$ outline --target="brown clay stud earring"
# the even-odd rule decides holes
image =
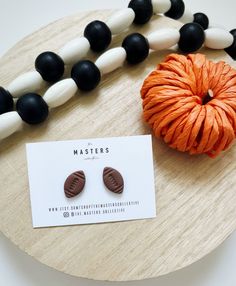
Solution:
[[[122,176],[119,171],[110,167],[106,167],[103,171],[103,179],[104,183],[108,190],[112,192],[117,194],[121,194],[123,192],[124,186],[124,181]]]
[[[65,195],[67,198],[71,198],[76,196],[81,193],[84,188],[86,180],[85,175],[83,171],[77,171],[68,176],[64,184],[64,189]]]

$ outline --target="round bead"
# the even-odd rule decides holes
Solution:
[[[46,52],[42,53],[36,58],[35,65],[36,70],[40,73],[43,79],[48,82],[55,82],[57,81],[63,76],[64,72],[64,63],[62,59],[56,54],[52,52]]]
[[[13,106],[14,104],[12,95],[2,87],[0,87],[0,114],[2,114],[13,110]]]
[[[84,61],[80,61],[74,65],[71,72],[71,76],[76,83],[79,89],[84,91],[88,91],[92,90],[97,87],[101,79],[101,74],[99,70],[96,65],[92,62],[88,60],[82,60]]]
[[[181,0],[170,0],[171,2],[171,7],[165,14],[165,16],[169,17],[173,19],[177,19],[176,20],[182,17],[184,13],[185,9],[185,5],[183,1]]]
[[[201,48],[204,42],[205,38],[204,30],[203,29],[199,24],[195,23],[187,23],[189,24],[185,24],[180,30],[180,37],[179,44],[178,44],[181,51],[185,53],[190,53],[196,51]]]
[[[111,42],[112,36],[111,32],[109,28],[104,22],[96,20],[92,22],[87,25],[84,31],[84,38],[85,36],[88,40],[90,44],[91,49],[96,52],[100,52],[103,51],[109,46]]]
[[[134,23],[139,24],[144,24],[148,22],[151,18],[153,14],[153,10],[152,1],[150,0],[131,0],[128,6],[128,7],[133,9],[135,13],[135,16]]]
[[[41,96],[35,93],[29,93],[24,95],[19,98],[16,104],[16,109],[23,121],[24,121],[29,124],[38,124],[44,121],[47,117],[49,112],[48,110],[48,106],[44,100]]]
[[[234,36],[234,40],[233,44],[229,47],[224,50],[235,60],[236,60],[236,29],[232,30],[229,32]]]
[[[138,33],[134,33],[132,34],[127,36],[124,40],[122,44],[122,47],[126,50],[127,56],[127,61],[131,64],[137,64],[145,60],[147,57],[149,53],[149,45],[147,39],[142,35]]]
[[[207,16],[203,13],[195,13],[194,16],[194,22],[197,23],[202,26],[202,27],[205,31],[208,27],[209,25],[209,20]]]
[[[229,32],[232,34],[235,38],[236,36],[236,29],[234,29]]]

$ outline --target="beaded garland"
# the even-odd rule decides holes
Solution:
[[[8,91],[3,88],[0,88],[0,135],[0,140],[7,137],[21,128],[23,121],[29,124],[37,124],[43,122],[47,117],[49,112],[49,108],[54,108],[63,104],[71,98],[78,90],[89,91],[97,87],[103,74],[108,73],[121,66],[126,59],[129,64],[137,64],[145,60],[149,53],[149,50],[159,50],[169,48],[177,44],[182,51],[186,53],[197,51],[204,43],[208,48],[225,49],[234,59],[236,56],[236,34],[235,30],[228,32],[224,30],[216,28],[207,29],[209,24],[207,16],[201,12],[190,16],[189,12],[185,10],[185,6],[182,0],[131,0],[127,9],[119,11],[106,24],[101,21],[94,21],[87,25],[84,32],[84,36],[69,43],[60,50],[59,55],[52,52],[45,52],[39,55],[35,62],[36,71],[28,73],[19,77],[9,85]],[[137,24],[144,24],[148,22],[154,13],[162,13],[174,19],[184,19],[193,20],[193,23],[185,24],[179,31],[176,29],[163,29],[155,32],[145,37],[138,33],[134,33],[126,37],[122,43],[122,47],[111,49],[99,57],[95,63],[87,60],[81,60],[87,53],[90,47],[94,52],[100,52],[106,49],[109,45],[113,35],[121,32],[128,27],[133,22]],[[62,80],[50,87],[43,97],[35,93],[40,87],[43,80],[54,83],[60,79],[64,73],[64,66],[77,61],[71,72],[71,79]],[[16,105],[16,111],[13,111],[13,97],[21,96]]]
[[[207,16],[202,13],[197,13],[193,15],[185,7],[183,0],[131,0],[127,8],[116,12],[106,23],[97,20],[90,23],[85,27],[84,36],[75,39],[69,42],[59,50],[58,55],[53,52],[45,52],[39,55],[35,62],[35,71],[29,72],[18,77],[9,85],[7,89],[13,97],[18,97],[28,92],[34,92],[40,89],[43,82],[54,83],[58,81],[64,74],[64,66],[76,63],[76,62],[85,57],[89,50],[90,49],[95,52],[102,52],[108,47],[112,39],[112,35],[119,34],[125,30],[133,23],[140,25],[147,23],[151,18],[153,14],[163,14],[174,19],[179,19],[182,23],[192,22],[192,21],[200,24],[207,28],[209,23]]]

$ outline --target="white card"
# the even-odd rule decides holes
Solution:
[[[93,139],[86,139],[74,141],[63,141],[26,144],[27,153],[28,169],[33,227],[42,227],[109,222],[152,218],[156,216],[154,177],[151,135],[139,136]],[[83,169],[86,179],[84,190],[74,198],[66,198],[64,191],[64,185],[65,181],[70,174]],[[103,180],[103,168],[110,167],[119,171],[123,178],[124,182],[123,194],[116,194],[108,190],[105,186]]]

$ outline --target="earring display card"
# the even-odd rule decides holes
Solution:
[[[33,228],[44,227],[109,222],[151,218],[156,217],[156,207],[152,148],[151,135],[145,135],[143,136],[119,137],[95,139],[86,139],[74,141],[63,141],[26,144],[30,193]],[[67,178],[72,174],[81,171],[84,173],[85,181],[83,189],[74,197],[68,198],[68,189],[65,193],[64,185]],[[113,192],[107,188],[104,179],[104,171],[114,170],[110,178],[111,184],[114,183],[114,189],[119,189],[112,180],[116,180],[116,170],[123,178],[123,193],[117,193]],[[76,181],[72,184],[72,188],[76,187]]]

